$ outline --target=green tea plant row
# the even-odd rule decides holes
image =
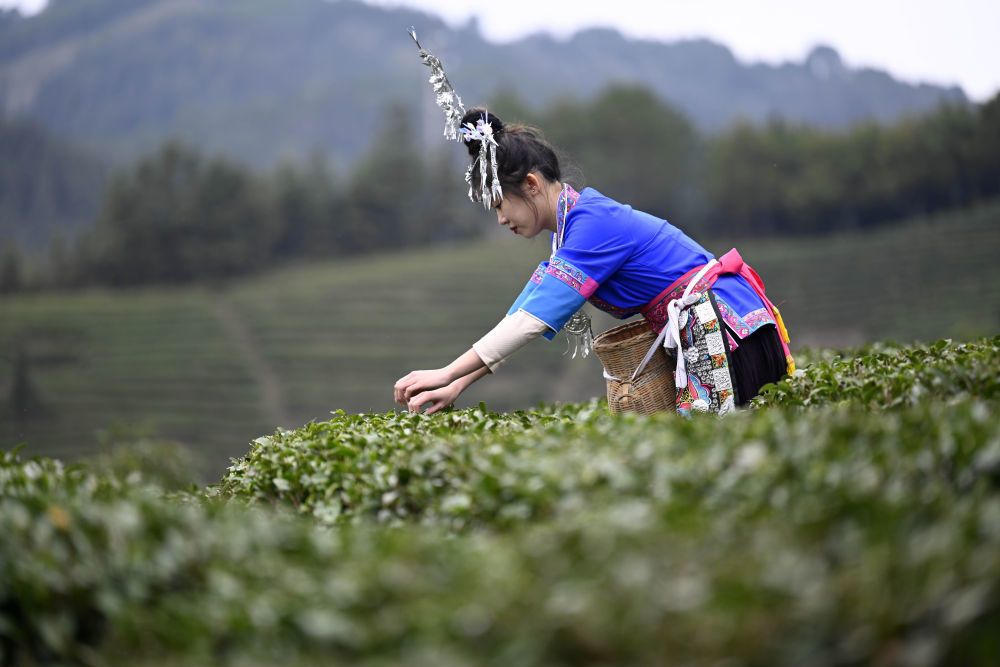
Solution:
[[[220,485],[225,494],[246,500],[288,504],[326,523],[343,523],[359,519],[441,521],[452,527],[481,523],[495,525],[548,516],[599,492],[616,499],[625,494],[642,496],[664,485],[663,476],[692,481],[699,488],[730,467],[734,442],[754,442],[753,453],[765,446],[788,457],[817,448],[830,460],[839,442],[862,437],[871,443],[872,455],[898,458],[884,463],[886,469],[904,469],[911,457],[932,455],[935,429],[953,427],[930,417],[903,424],[889,408],[937,403],[947,405],[962,397],[1000,398],[1000,341],[1000,337],[975,343],[882,347],[811,364],[795,376],[768,388],[758,402],[762,405],[809,406],[840,403],[876,410],[866,417],[842,422],[825,412],[796,414],[793,427],[773,426],[770,414],[743,414],[730,419],[679,420],[670,414],[647,419],[611,418],[599,403],[566,405],[557,411],[497,415],[480,408],[448,413],[433,419],[411,414],[347,415],[257,439],[250,454],[234,463]],[[898,450],[884,444],[905,435],[907,447]],[[759,441],[747,437],[760,429]]]
[[[605,494],[578,467],[562,472],[579,488],[553,521],[508,522],[504,529],[456,533],[441,523],[380,528],[367,521],[326,531],[303,517],[181,496],[167,498],[154,489],[47,461],[3,461],[2,625],[11,657],[94,659],[145,651],[202,660],[291,654],[349,664],[390,662],[476,664],[656,664],[667,654],[685,663],[733,659],[746,664],[843,664],[893,654],[890,664],[932,664],[957,657],[969,664],[989,664],[1000,597],[1000,498],[995,477],[1000,469],[1000,430],[985,403],[970,399],[952,406],[905,408],[881,422],[862,409],[818,409],[807,423],[789,411],[771,410],[741,419],[749,432],[736,442],[640,447],[622,462],[612,455],[589,474],[604,475]],[[926,423],[937,424],[926,454],[912,444]],[[646,494],[628,479],[640,477],[641,463],[656,470]],[[440,513],[465,520],[471,509],[451,505]],[[606,438],[589,424],[578,432],[578,440]],[[811,430],[841,424],[831,436],[816,442]],[[635,436],[639,418],[623,434]]]
[[[971,344],[872,349],[852,357],[821,355],[802,372],[768,391],[759,408],[724,419],[610,416],[602,402],[544,407],[532,413],[495,414],[482,407],[428,416],[401,414],[347,415],[259,439],[216,487],[169,494],[133,475],[4,453],[0,461],[0,645],[8,662],[72,661],[96,664],[485,664],[883,664],[888,665],[993,664],[1000,621],[1000,425],[996,387],[1000,338]]]
[[[993,399],[1000,398],[1000,335],[992,339],[966,343],[954,343],[949,340],[940,340],[932,344],[903,346],[888,344],[873,345],[845,354],[827,352],[797,374],[764,391],[756,401],[757,405],[812,406],[840,402],[849,402],[877,409],[916,404],[923,401],[950,401],[963,396],[976,396]]]

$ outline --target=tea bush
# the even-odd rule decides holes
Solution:
[[[430,416],[399,414],[346,415],[258,439],[218,485],[195,492],[166,492],[133,474],[0,453],[0,634],[4,663],[167,664],[558,665],[562,664],[905,665],[992,665],[1000,651],[1000,424],[996,388],[999,338],[966,345],[882,346],[818,361],[766,392],[757,408],[727,417],[611,416],[602,402],[543,407],[531,413],[495,414],[482,407]]]
[[[872,409],[885,409],[903,405],[911,405],[926,400],[948,401],[958,396],[968,395],[994,399],[1000,396],[1000,336],[975,342],[955,343],[949,340],[940,340],[934,343],[905,346],[886,344],[874,345],[844,354],[827,353],[818,355],[820,359],[773,386],[769,386],[756,401],[757,405],[809,406],[845,401],[866,405]]]

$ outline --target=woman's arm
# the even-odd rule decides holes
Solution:
[[[452,404],[463,391],[474,382],[489,372],[487,366],[483,367],[464,376],[441,388],[422,392],[413,396],[406,404],[409,411],[420,411],[423,405],[431,404],[423,413],[432,414],[445,407]]]
[[[430,414],[451,403],[465,388],[488,372],[494,371],[523,346],[543,333],[547,327],[545,323],[526,312],[520,310],[513,315],[509,315],[461,356],[442,369],[413,371],[399,380],[394,387],[394,395],[396,402],[407,405],[409,411],[420,411],[421,407],[429,402],[433,404],[426,412]]]
[[[422,405],[431,401],[421,395],[427,392],[451,387],[456,390],[453,397],[458,396],[467,386],[484,375],[489,370],[475,350],[471,348],[445,367],[440,369],[413,371],[397,381],[394,387],[394,397],[396,402],[407,405],[409,410],[418,412]],[[428,410],[428,414],[454,401],[438,406],[433,406]],[[474,373],[475,377],[466,379]]]

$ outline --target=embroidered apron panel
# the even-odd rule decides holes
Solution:
[[[687,382],[682,386],[677,387],[676,409],[679,414],[690,415],[692,411],[711,412],[722,415],[735,409],[736,398],[731,373],[731,363],[728,346],[724,337],[725,329],[712,290],[706,290],[699,301],[682,312],[680,329],[682,349],[686,366]]]

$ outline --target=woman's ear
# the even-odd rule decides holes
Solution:
[[[531,195],[537,194],[540,189],[540,181],[534,172],[531,172],[525,177],[524,184],[525,191]]]

